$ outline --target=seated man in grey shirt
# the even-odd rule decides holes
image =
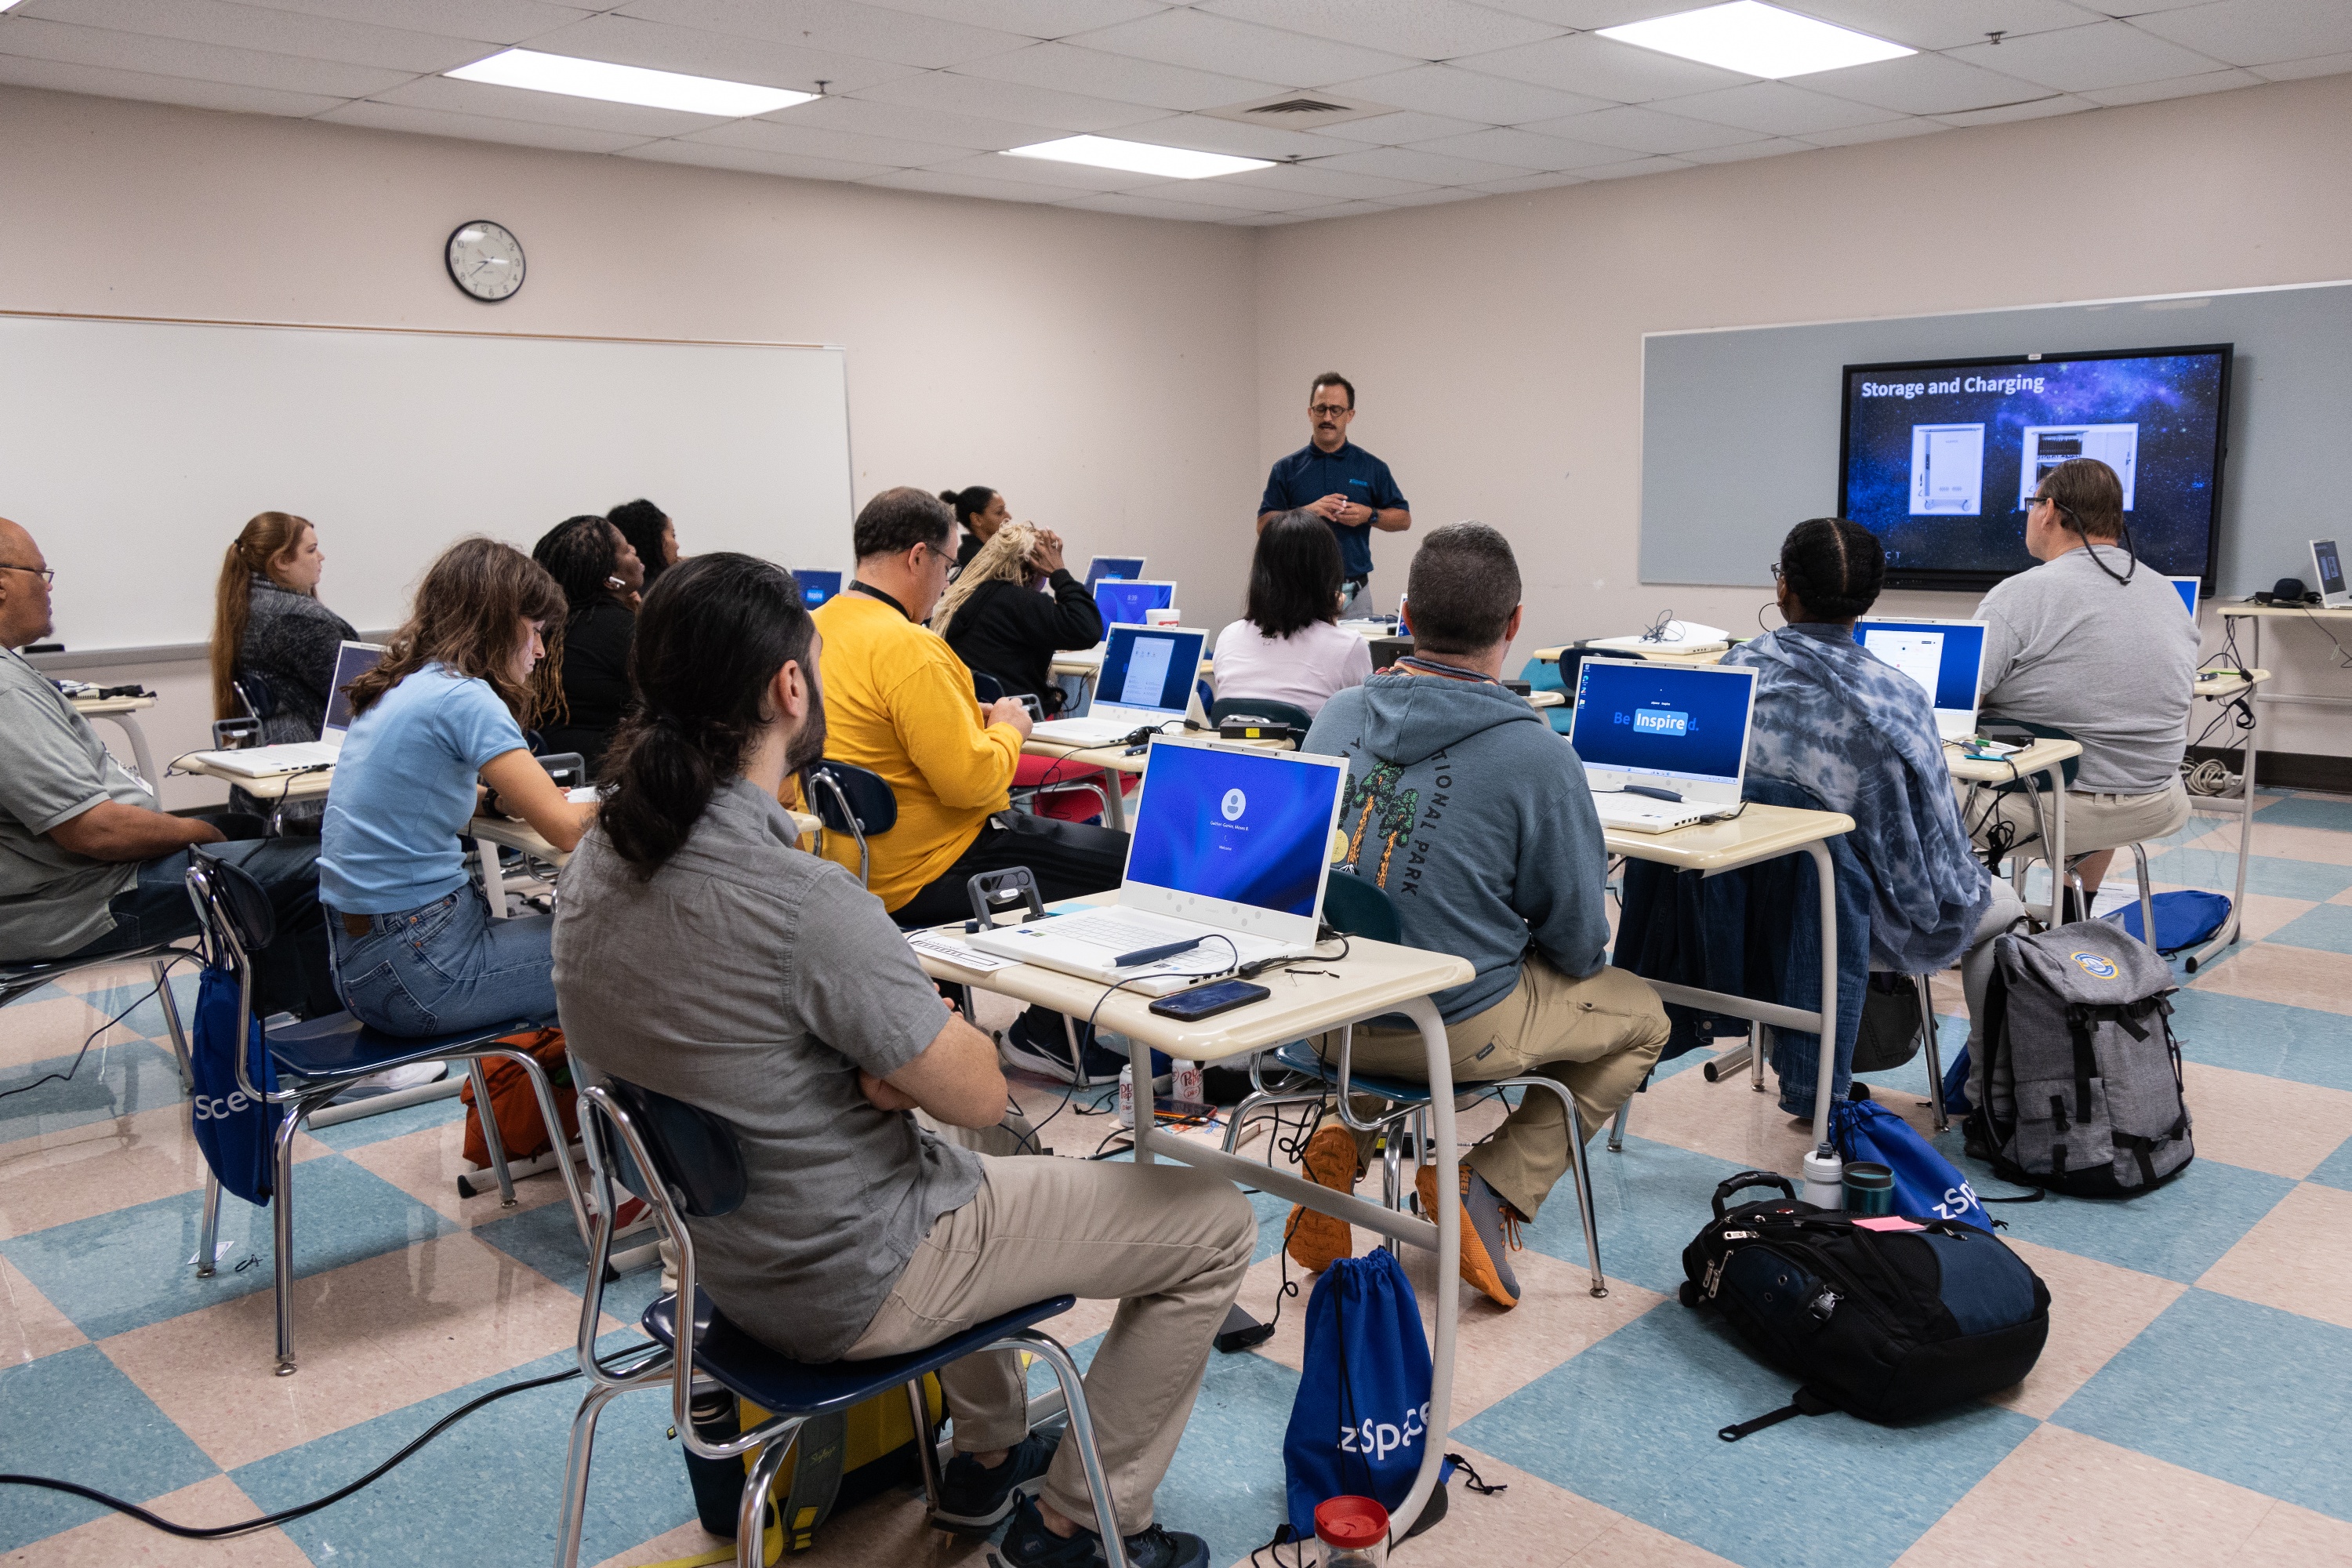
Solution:
[[[985,1157],[925,1131],[912,1111],[955,1128],[992,1128],[1005,1117],[1006,1089],[991,1038],[948,1010],[880,902],[838,866],[803,852],[777,794],[788,775],[824,755],[817,636],[791,575],[752,556],[724,552],[696,557],[665,573],[642,605],[631,662],[643,706],[614,736],[599,818],[564,871],[553,934],[554,979],[571,1049],[591,1069],[701,1107],[733,1129],[749,1173],[749,1198],[733,1215],[693,1224],[702,1286],[737,1324],[786,1355],[812,1363],[908,1353],[1003,1312],[1061,1292],[1122,1301],[1085,1383],[1129,1561],[1141,1568],[1206,1568],[1206,1543],[1154,1524],[1152,1503],[1201,1381],[1210,1344],[1247,1268],[1256,1237],[1254,1211],[1223,1178],[1180,1165]],[[1078,1568],[1099,1561],[1097,1522],[1076,1451],[1027,1432],[1024,1381],[1014,1355],[998,1352],[955,1362],[941,1374],[958,1452],[944,1476],[940,1523],[979,1534],[1014,1516],[999,1554],[1014,1568]]]
[[[2096,459],[2074,458],[2046,475],[2027,514],[2026,546],[2041,565],[2006,580],[1987,594],[1978,613],[1987,625],[1980,709],[1985,715],[2056,726],[2081,742],[2084,751],[2066,800],[2065,844],[2069,856],[2085,855],[2079,868],[2086,897],[2095,894],[2116,847],[2171,835],[2184,825],[2190,810],[2179,771],[2200,637],[2166,577],[2135,559],[2126,544],[2122,486],[2113,469]],[[2018,791],[1988,805],[1981,797],[1964,803],[1964,818],[1979,845],[1999,840],[2027,855],[2042,853],[2032,801]]]
[[[256,957],[258,1012],[293,1011],[307,1016],[338,1011],[317,891],[316,842],[261,839],[259,819],[225,815],[214,820],[163,814],[148,786],[118,763],[62,692],[15,651],[51,632],[49,568],[33,536],[15,522],[0,518],[0,963],[102,956],[193,935],[198,928],[183,883],[194,850],[243,866],[269,893],[277,919],[278,939]],[[246,837],[227,844],[227,828]]]

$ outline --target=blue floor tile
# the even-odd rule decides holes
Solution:
[[[2344,1190],[2352,1190],[2352,1138],[2347,1138],[2326,1161],[2315,1170],[2306,1180]]]
[[[2201,1159],[2163,1186],[2131,1197],[2080,1198],[2052,1193],[2030,1204],[1995,1204],[1989,1211],[2008,1225],[2005,1236],[2181,1282],[2194,1282],[2297,1184],[2291,1179]],[[1981,1197],[1998,1197],[2021,1192],[1993,1173],[1989,1164],[1963,1156],[1957,1126],[1939,1143]]]
[[[1717,1428],[1786,1405],[1795,1381],[1749,1354],[1717,1315],[1688,1310],[1670,1300],[1467,1422],[1456,1434],[1465,1444],[1573,1492],[1752,1568],[1876,1568],[1892,1563],[2036,1426],[2032,1419],[1990,1405],[1966,1404],[1928,1421],[1895,1427],[1869,1425],[1842,1414],[1792,1420],[1729,1445],[1717,1439]]]
[[[2334,1517],[2352,1521],[2352,1330],[2194,1289],[2176,1301],[2056,1412],[2053,1423]]]
[[[2352,955],[2352,906],[2323,904],[2309,910],[2262,940],[2269,942]]]
[[[454,1096],[323,1128],[309,1128],[310,1135],[337,1151],[349,1151],[425,1129],[462,1121],[467,1108]]]
[[[586,1254],[567,1201],[558,1200],[477,1226],[470,1233],[577,1294],[584,1290],[587,1270]],[[649,1263],[607,1283],[604,1295],[604,1312],[623,1322],[634,1325],[661,1291],[659,1266]],[[620,1240],[616,1251],[653,1244],[658,1232],[649,1229]]]
[[[577,1379],[513,1395],[468,1416],[382,1480],[325,1510],[282,1527],[314,1561],[349,1568],[410,1568],[427,1563],[538,1563],[551,1559],[571,1420],[583,1389]],[[696,1517],[679,1446],[667,1437],[670,1404],[663,1391],[625,1395],[606,1406],[598,1429],[581,1562],[596,1563]],[[574,1366],[568,1350],[242,1467],[231,1478],[264,1509],[279,1510],[323,1494],[365,1472],[451,1410],[497,1387]],[[606,1335],[608,1350],[637,1338]]]
[[[1684,1279],[1680,1254],[1709,1215],[1709,1201],[1717,1183],[1743,1168],[1738,1164],[1640,1138],[1641,1107],[1638,1099],[1623,1152],[1610,1153],[1602,1137],[1592,1140],[1588,1159],[1595,1182],[1597,1223],[1604,1273],[1668,1295],[1675,1291]],[[1544,1205],[1537,1221],[1521,1227],[1522,1239],[1529,1248],[1582,1267],[1586,1261],[1581,1226],[1570,1183],[1564,1180]]]
[[[2259,810],[2255,819],[2260,823],[2301,827],[2352,832],[2352,803],[2301,797],[2293,797]]]
[[[2323,902],[2352,885],[2352,868],[2255,854],[2249,860],[2247,888],[2250,893]],[[2177,848],[2151,858],[2151,875],[2159,883],[2230,892],[2234,890],[2238,859],[2234,846],[2227,850]],[[2263,813],[2257,820],[2266,820],[2269,814]]]
[[[10,1068],[0,1076],[0,1091],[30,1085],[52,1073],[73,1071],[73,1077],[0,1100],[0,1142],[50,1134],[157,1108],[184,1104],[175,1060],[168,1049],[143,1040],[92,1046],[75,1069],[73,1053]]]
[[[271,1288],[273,1252],[269,1215],[230,1196],[223,1199],[221,1268],[212,1279],[198,1279],[191,1264],[200,1230],[202,1193],[194,1190],[0,1242],[0,1251],[85,1333],[96,1340]],[[453,1231],[457,1226],[381,1178],[338,1155],[302,1162],[296,1169],[295,1273],[306,1278]],[[247,1268],[236,1267],[248,1254],[255,1259]]]
[[[206,1456],[94,1345],[83,1345],[0,1370],[0,1470],[69,1479],[142,1503],[218,1473]],[[0,1552],[6,1552],[100,1517],[110,1510],[65,1494],[11,1487],[0,1513]]]
[[[2215,992],[2186,989],[2174,995],[2173,1031],[2188,1061],[2352,1091],[2352,1050],[2345,1047],[2352,1026],[2339,1015]]]

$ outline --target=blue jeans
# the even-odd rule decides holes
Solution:
[[[552,1024],[557,1013],[551,973],[551,915],[493,921],[481,892],[469,885],[431,903],[404,911],[365,917],[366,934],[352,936],[339,914],[328,919],[338,990],[346,1007],[365,1025],[398,1037],[422,1037],[509,1023]]]

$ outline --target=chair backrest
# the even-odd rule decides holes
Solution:
[[[976,699],[983,705],[999,700],[1005,695],[1005,688],[1000,679],[987,672],[973,670],[972,675]]]
[[[203,853],[201,847],[192,854],[187,883],[200,925],[214,938],[226,930],[239,958],[257,954],[276,941],[275,911],[268,894],[257,879],[239,866]],[[216,961],[229,955],[216,947]]]
[[[1303,731],[1312,724],[1312,718],[1304,709],[1293,704],[1272,700],[1240,696],[1221,696],[1211,705],[1210,717],[1213,722],[1222,724],[1230,718],[1246,716],[1291,726]]]
[[[1567,700],[1562,706],[1544,710],[1550,728],[1557,733],[1567,734],[1571,731],[1574,715],[1573,694],[1563,681],[1563,672],[1570,669],[1566,661],[1568,657],[1565,653],[1558,663],[1531,658],[1521,668],[1520,678],[1533,690],[1560,691]]]
[[[540,754],[535,759],[559,786],[567,788],[583,786],[590,782],[583,754],[576,752]]]
[[[809,808],[829,830],[856,832],[864,837],[888,832],[896,824],[898,805],[890,784],[877,773],[828,758],[804,770],[803,793]]]
[[[661,1183],[682,1215],[706,1218],[722,1217],[738,1210],[748,1194],[748,1174],[733,1131],[714,1115],[693,1105],[607,1075],[604,1087],[631,1120],[654,1165],[652,1178]]]
[[[1403,942],[1401,917],[1395,904],[1383,889],[1352,873],[1336,870],[1326,879],[1324,918],[1336,930],[1349,935],[1395,944]]]

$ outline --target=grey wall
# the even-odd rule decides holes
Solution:
[[[2307,540],[2352,533],[2352,282],[2179,298],[1752,329],[1647,334],[1644,339],[1640,577],[1645,584],[1762,585],[1790,523],[1834,510],[1838,500],[1842,370],[1845,364],[2221,342],[2235,343],[2218,553],[2218,593],[2238,598],[2283,576],[2309,577]]]

